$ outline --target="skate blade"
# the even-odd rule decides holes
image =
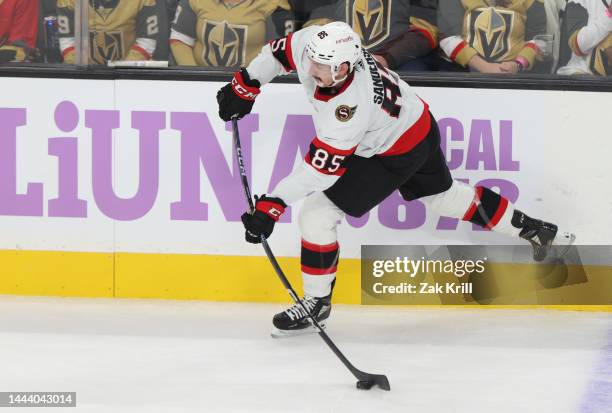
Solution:
[[[317,333],[320,331],[312,325],[311,325],[303,329],[297,330],[286,330],[274,329],[271,333],[271,337],[279,339],[282,338],[286,338],[304,335],[307,334]],[[322,329],[326,329],[326,324],[323,322],[318,322]]]
[[[561,237],[557,236],[553,241],[552,247],[556,249],[558,258],[562,258],[568,253],[570,249],[573,245],[576,239],[575,234],[567,232],[562,232]]]
[[[553,245],[564,246],[569,245],[573,245],[576,239],[576,235],[572,233],[567,232],[563,232],[560,237],[556,237],[553,241]]]

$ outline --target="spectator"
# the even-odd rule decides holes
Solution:
[[[268,40],[287,35],[295,30],[295,16],[287,0],[180,0],[172,26],[170,41],[172,53],[178,65],[229,68],[237,68],[248,65]]]
[[[377,60],[387,67],[394,70],[426,70],[431,69],[429,61],[431,52],[437,48],[438,35],[436,25],[436,0],[401,0],[393,2],[381,1],[353,0],[338,0],[332,4],[321,7],[312,12],[310,20],[304,26],[327,24],[332,21],[343,21],[350,25],[360,37],[364,48],[371,52]]]
[[[337,0],[288,0],[295,14],[296,30],[301,29],[311,18],[313,10],[317,10],[318,8],[332,4],[335,4]]]
[[[110,61],[127,60],[150,60],[156,51],[161,38],[160,33],[167,24],[165,4],[158,6],[157,0],[89,0],[88,27],[90,41],[89,46],[89,63],[100,64],[105,64]],[[64,63],[75,63],[75,43],[74,20],[75,0],[57,0],[60,41],[60,45]]]
[[[533,39],[537,34],[546,34],[546,14],[543,2],[539,0],[439,0],[438,21],[440,33],[440,46],[446,58],[454,62],[454,66],[484,73],[514,73],[533,70],[538,52],[538,47]]]
[[[175,15],[178,6],[179,0],[165,0],[165,4],[167,13],[167,16],[171,16],[173,18]]]
[[[391,40],[386,44],[382,44],[380,48],[372,50],[373,52],[384,57],[386,62],[391,61],[387,66],[402,71],[431,71],[438,70],[440,58],[438,54],[439,36],[437,25],[437,6],[438,0],[410,0],[410,30]],[[423,42],[424,38],[427,43]]]
[[[0,62],[5,62],[14,61],[21,62],[30,60],[31,56],[35,50],[37,37],[39,13],[39,6],[38,1],[30,0],[0,0]]]
[[[603,76],[612,76],[612,2],[607,6],[602,0],[569,0],[566,9],[566,31],[567,45],[572,53],[567,65],[558,70],[558,74],[591,74]]]

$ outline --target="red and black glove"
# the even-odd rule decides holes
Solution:
[[[255,79],[251,79],[246,69],[241,67],[241,70],[235,73],[232,81],[220,89],[217,94],[217,101],[219,105],[219,115],[222,120],[229,121],[235,114],[240,119],[251,112],[255,99],[260,92],[260,82]]]
[[[255,197],[256,201],[254,214],[244,213],[241,217],[245,230],[245,238],[247,242],[256,244],[261,242],[261,234],[267,239],[271,234],[275,225],[287,206],[280,198],[268,197],[264,194],[260,197]]]

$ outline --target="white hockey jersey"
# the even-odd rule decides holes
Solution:
[[[270,42],[250,64],[247,69],[250,77],[258,80],[262,85],[271,81],[274,77],[295,71],[314,109],[313,119],[317,135],[310,144],[310,150],[303,163],[279,183],[271,195],[278,197],[289,205],[315,191],[323,191],[332,185],[345,171],[343,165],[347,158],[353,154],[364,157],[396,155],[407,152],[425,138],[430,128],[430,117],[428,107],[397,74],[383,67],[364,49],[360,60],[341,88],[334,93],[325,88],[319,88],[312,77],[308,74],[309,60],[306,50],[306,45],[311,36],[321,30],[321,26],[310,26],[287,36]]]

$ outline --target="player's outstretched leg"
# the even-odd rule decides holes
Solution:
[[[323,193],[314,193],[305,200],[301,208],[299,218],[299,224],[302,236],[301,251],[301,264],[304,292],[303,302],[309,311],[323,327],[331,312],[331,299],[339,258],[339,248],[336,229],[343,215],[342,211],[335,206]],[[275,315],[273,319],[275,329],[272,333],[272,337],[284,337],[317,331],[312,327],[306,312],[298,305],[294,305],[286,310]]]
[[[497,231],[513,237],[527,240],[533,246],[533,258],[537,261],[543,261],[548,254],[552,245],[571,245],[575,239],[574,235],[568,232],[559,231],[557,225],[530,217],[515,208],[513,204],[504,197],[485,187],[474,187],[459,181],[454,180],[452,185],[447,191],[434,195],[420,198],[426,205],[441,215],[462,219],[476,224],[488,229]]]

